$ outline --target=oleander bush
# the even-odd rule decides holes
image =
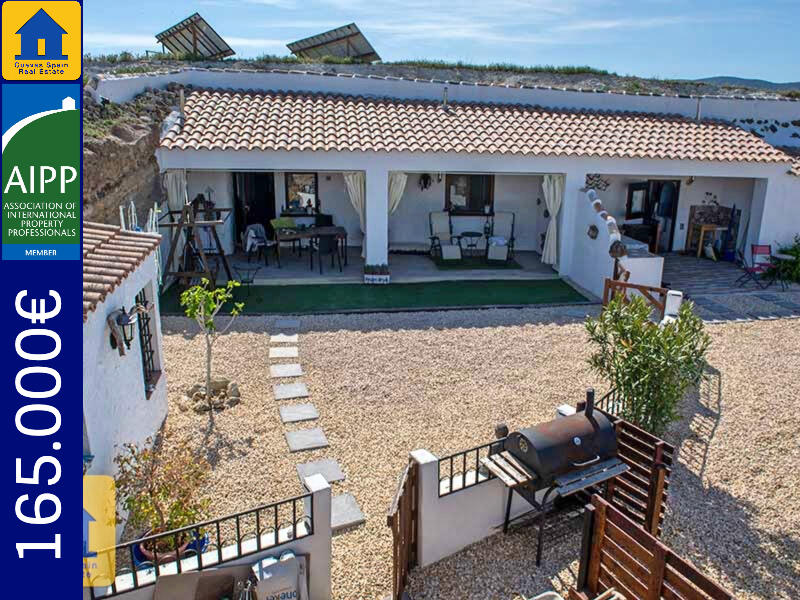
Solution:
[[[668,424],[678,418],[678,405],[690,387],[700,383],[705,365],[705,358],[710,342],[702,321],[692,310],[693,306],[689,301],[683,303],[675,320],[662,325],[651,319],[652,307],[642,296],[636,296],[626,303],[621,295],[613,299],[598,317],[587,319],[586,329],[594,350],[589,360],[592,369],[606,380],[623,401],[621,417],[654,434],[660,435]]]

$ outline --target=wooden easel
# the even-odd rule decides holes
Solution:
[[[191,203],[185,204],[181,210],[168,211],[170,222],[159,225],[173,229],[170,242],[170,250],[166,264],[167,270],[164,278],[174,276],[180,284],[186,286],[191,285],[192,280],[201,277],[207,278],[215,286],[215,276],[210,267],[208,258],[204,250],[199,231],[200,227],[210,227],[213,239],[227,276],[229,280],[233,278],[229,265],[216,230],[216,226],[224,224],[224,220],[218,219],[198,220],[198,214],[202,212],[215,211],[219,213],[231,211],[229,208],[216,208],[206,202],[201,194]],[[180,267],[174,271],[170,270],[179,242],[184,232],[186,240],[183,250],[183,256]],[[194,260],[190,265],[187,254],[193,252],[192,239],[200,260],[202,271],[194,270]],[[172,221],[174,215],[181,215],[177,222]]]

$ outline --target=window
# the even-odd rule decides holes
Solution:
[[[454,213],[471,214],[489,214],[493,212],[493,197],[494,175],[486,175],[446,174],[445,209]]]
[[[316,173],[285,173],[286,199],[286,203],[285,212],[291,213],[308,212],[309,207],[316,213],[319,209],[318,186],[318,178]]]
[[[633,183],[628,185],[628,197],[626,207],[626,219],[642,218],[646,215],[647,203],[648,183],[646,182]]]
[[[139,337],[141,349],[142,368],[146,394],[147,398],[154,391],[156,383],[160,377],[160,373],[155,366],[155,352],[153,346],[153,334],[151,328],[151,312],[147,310],[139,313],[138,319],[139,329]],[[145,289],[143,289],[136,295],[136,304],[149,308],[149,303],[147,299]]]

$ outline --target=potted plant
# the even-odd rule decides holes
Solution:
[[[192,452],[186,440],[175,445],[165,453],[163,441],[152,445],[152,438],[148,438],[142,447],[135,444],[124,444],[122,452],[113,459],[118,469],[115,479],[116,492],[120,505],[127,513],[127,522],[138,531],[145,531],[144,538],[190,526],[206,519],[208,500],[198,497],[197,489],[207,478],[210,466],[206,460]],[[183,556],[193,545],[196,552],[202,552],[205,543],[200,531],[187,531],[176,536],[140,543],[137,549],[142,561],[166,563]],[[117,522],[123,521],[118,511]]]
[[[390,283],[390,273],[388,264],[381,264],[379,265],[365,265],[364,270],[364,283],[369,284],[386,284]]]

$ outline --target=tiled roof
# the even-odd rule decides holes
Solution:
[[[789,159],[792,161],[790,166],[789,173],[795,176],[800,177],[800,147],[784,147],[779,148],[784,152],[789,155]]]
[[[89,313],[96,308],[105,298],[158,247],[161,238],[159,234],[127,231],[117,226],[87,222],[83,222],[83,315],[85,321]]]
[[[196,90],[186,100],[184,124],[176,123],[164,135],[160,145],[166,149],[246,150],[380,151],[493,153],[553,156],[579,156],[687,160],[767,162],[788,162],[784,154],[753,134],[726,122],[709,120],[697,121],[674,115],[656,115],[643,113],[548,109],[526,105],[475,103],[451,103],[446,108],[439,102],[305,93]]]

